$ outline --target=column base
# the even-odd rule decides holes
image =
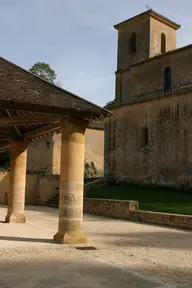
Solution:
[[[87,242],[87,238],[82,231],[72,232],[62,232],[58,231],[53,237],[56,243],[63,244],[86,244]]]
[[[5,219],[5,222],[8,223],[25,223],[26,221],[25,215],[23,214],[9,214],[11,215],[7,215]]]

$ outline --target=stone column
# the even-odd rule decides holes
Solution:
[[[87,239],[82,230],[83,208],[83,200],[84,178],[84,160],[85,138],[85,131],[88,123],[84,121],[62,120],[61,125],[61,131],[62,135],[61,144],[61,158],[60,181],[59,213],[59,225],[58,232],[55,234],[54,239],[57,243],[70,244],[87,243]]]
[[[24,141],[13,141],[11,144],[11,151],[10,170],[10,174],[8,198],[8,212],[5,221],[9,223],[23,223],[26,221],[24,213],[25,197],[26,175],[27,150],[28,143]]]

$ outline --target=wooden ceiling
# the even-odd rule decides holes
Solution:
[[[5,109],[0,109],[0,153],[10,148],[10,142],[16,140],[27,140],[32,141],[43,138],[48,137],[55,134],[60,133],[60,121],[62,117],[61,115],[45,114],[41,114],[36,112],[22,111],[13,110]],[[100,130],[104,130],[104,120],[90,120],[88,128],[93,129]]]

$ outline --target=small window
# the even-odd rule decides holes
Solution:
[[[171,69],[170,67],[166,67],[164,71],[164,92],[169,92],[171,89],[172,84],[171,81]]]
[[[136,53],[136,33],[132,33],[130,37],[130,52],[131,54]]]
[[[49,149],[50,151],[51,145],[50,141],[46,141],[46,145],[48,151]]]
[[[166,51],[166,36],[163,32],[161,35],[161,53],[165,53]]]
[[[141,146],[144,147],[148,146],[149,142],[148,128],[146,127],[142,127],[141,134]]]

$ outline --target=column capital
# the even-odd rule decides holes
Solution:
[[[27,148],[30,142],[31,141],[25,140],[13,140],[12,142],[11,140],[10,146],[11,144],[11,149],[15,149],[20,151],[21,152],[23,151],[24,152]]]
[[[89,121],[88,120],[73,118],[63,118],[62,120],[61,118],[60,125],[61,129],[65,129],[66,128],[74,132],[80,132],[81,134],[81,130],[83,132],[88,127],[89,123]]]

